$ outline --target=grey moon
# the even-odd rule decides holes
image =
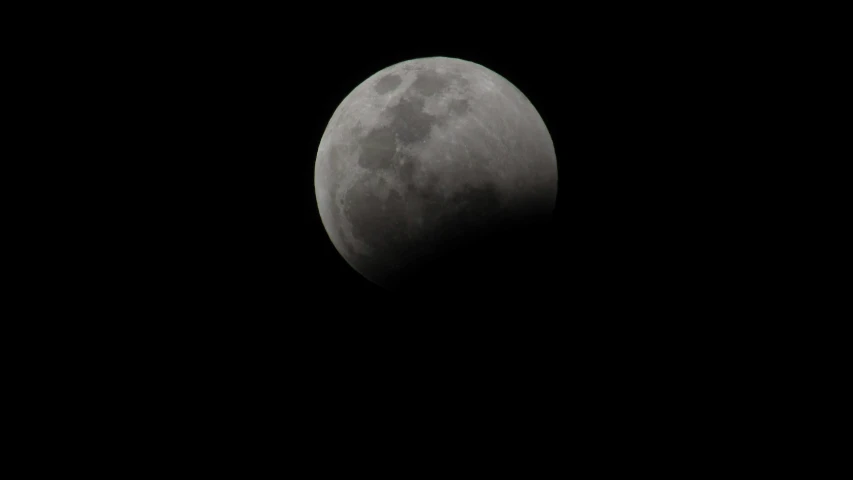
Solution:
[[[322,223],[337,251],[356,271],[374,283],[393,290],[406,269],[463,242],[534,217],[550,216],[556,203],[558,174],[554,145],[544,121],[526,96],[505,78],[479,64],[455,58],[433,57],[409,60],[385,68],[363,81],[338,106],[325,129],[317,153],[314,175],[315,194]]]

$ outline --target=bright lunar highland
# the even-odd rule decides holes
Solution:
[[[410,267],[441,255],[453,246],[474,241],[484,235],[499,235],[503,228],[552,213],[557,197],[557,164],[553,142],[540,115],[524,94],[502,76],[480,65],[460,59],[435,57],[410,60],[389,66],[362,82],[337,107],[322,137],[316,157],[314,185],[321,220],[336,249],[355,270],[378,285],[393,289]]]

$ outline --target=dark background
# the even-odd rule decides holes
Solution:
[[[613,8],[552,10],[518,4],[506,12],[496,5],[469,13],[424,3],[411,13],[359,4],[360,16],[331,5],[307,10],[216,7],[92,13],[88,23],[69,23],[67,37],[49,42],[56,68],[40,80],[44,96],[56,99],[56,124],[76,126],[69,138],[40,140],[60,146],[63,160],[55,172],[70,186],[69,200],[53,207],[69,219],[47,245],[70,263],[51,279],[66,295],[42,300],[64,311],[55,337],[69,349],[68,360],[90,360],[51,365],[70,385],[55,395],[119,410],[117,418],[160,426],[159,437],[218,437],[233,430],[272,449],[280,433],[307,424],[296,444],[322,458],[332,436],[346,450],[377,429],[375,419],[391,420],[386,439],[421,431],[464,444],[460,429],[516,445],[521,438],[547,457],[568,449],[553,437],[569,436],[575,449],[609,462],[614,446],[643,454],[653,434],[671,439],[663,456],[684,437],[723,427],[731,410],[761,410],[743,394],[767,375],[761,362],[741,362],[762,341],[761,304],[741,305],[756,295],[759,243],[751,243],[743,227],[763,220],[761,204],[734,208],[740,187],[755,185],[749,160],[760,152],[742,148],[735,140],[754,134],[751,95],[763,87],[745,72],[764,57],[761,45],[731,41],[738,21],[717,22],[708,12]],[[480,63],[511,81],[533,102],[551,133],[559,165],[559,194],[552,221],[541,229],[521,230],[434,268],[417,288],[402,296],[387,293],[360,277],[335,250],[322,225],[314,198],[313,171],[317,146],[334,109],[353,88],[376,71],[401,61],[436,54]],[[100,388],[109,394],[88,400]]]
[[[109,270],[118,280],[112,286],[131,313],[162,315],[177,335],[245,336],[261,342],[303,336],[319,343],[331,337],[345,346],[364,341],[408,347],[408,342],[458,341],[477,346],[489,333],[532,353],[565,342],[623,342],[623,348],[638,353],[643,342],[665,342],[679,330],[704,331],[703,319],[719,313],[723,301],[744,293],[722,279],[727,246],[738,239],[715,227],[731,183],[717,184],[720,176],[738,177],[731,152],[722,152],[720,138],[740,134],[720,119],[736,76],[720,67],[719,39],[698,19],[681,22],[638,22],[631,12],[577,11],[566,18],[538,10],[465,16],[408,21],[414,17],[337,15],[325,20],[278,11],[263,12],[208,9],[113,25],[91,39],[99,55],[88,54],[103,73],[94,81],[104,104],[100,112],[113,181],[107,186],[120,201],[106,202],[116,226],[103,240],[104,248],[117,251]],[[541,114],[553,138],[559,166],[559,194],[552,221],[545,226],[515,232],[437,264],[406,294],[390,294],[362,278],[337,254],[320,221],[314,194],[313,171],[317,146],[334,109],[352,89],[379,69],[407,59],[437,55],[467,59],[498,72],[522,90]]]
[[[312,470],[375,468],[399,462],[405,475],[448,459],[528,474],[533,470],[594,471],[704,471],[754,457],[764,467],[790,463],[774,445],[791,440],[792,412],[812,416],[797,395],[823,402],[820,374],[838,352],[800,334],[822,302],[811,302],[793,315],[791,252],[805,251],[787,215],[803,208],[804,180],[778,178],[779,171],[799,172],[816,154],[798,152],[791,163],[782,162],[790,133],[765,120],[790,118],[789,87],[778,80],[794,70],[788,55],[800,47],[798,38],[779,49],[777,35],[756,26],[798,31],[793,21],[774,19],[770,6],[751,16],[739,9],[602,6],[479,5],[466,13],[459,4],[355,5],[280,5],[257,8],[233,4],[180,7],[33,6],[32,26],[10,15],[7,23],[26,26],[10,40],[10,50],[26,61],[5,72],[30,84],[6,92],[27,110],[11,122],[26,131],[20,163],[34,171],[32,184],[11,173],[3,179],[25,193],[9,195],[8,211],[26,217],[25,225],[7,228],[7,236],[33,239],[29,250],[9,248],[6,255],[27,268],[7,291],[9,326],[26,332],[5,334],[10,377],[22,380],[7,389],[26,431],[14,444],[39,456],[31,465],[161,468],[160,462],[244,473],[251,468],[292,472],[306,462]],[[507,78],[529,97],[550,130],[559,164],[559,197],[549,225],[517,232],[439,264],[407,295],[391,295],[361,278],[335,251],[319,219],[312,173],[318,143],[337,104],[365,78],[395,62],[435,54],[477,62]],[[759,76],[774,51],[784,68]],[[796,193],[788,206],[767,186]],[[36,216],[23,209],[29,204],[44,206]],[[69,462],[34,445],[66,453]],[[775,214],[784,228],[766,229]],[[805,389],[790,379],[809,377]]]

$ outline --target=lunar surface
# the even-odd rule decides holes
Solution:
[[[531,218],[549,216],[555,206],[557,191],[557,164],[553,143],[544,122],[530,101],[511,82],[481,65],[455,58],[435,57],[406,61],[381,70],[357,86],[336,109],[320,142],[315,165],[315,190],[321,221],[338,252],[359,273],[378,285],[394,290],[415,265],[423,264],[462,244],[475,245],[478,240]]]

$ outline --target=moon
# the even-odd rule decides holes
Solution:
[[[557,194],[557,164],[553,142],[541,116],[523,93],[502,76],[479,64],[455,58],[431,57],[401,62],[379,71],[359,84],[338,106],[325,129],[317,153],[314,176],[316,200],[323,225],[338,253],[360,274],[377,285],[394,290],[413,267],[424,264],[463,244],[476,246],[477,239],[497,234],[507,227],[552,214]]]

